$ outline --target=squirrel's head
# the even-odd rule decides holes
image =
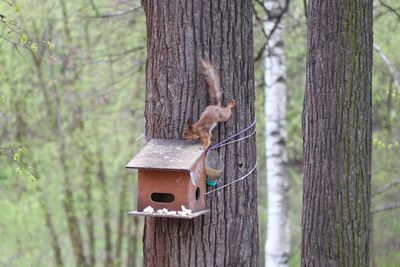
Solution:
[[[193,124],[191,119],[189,119],[188,118],[186,127],[184,128],[183,135],[182,135],[184,139],[191,140],[195,140],[199,139],[199,135],[196,132],[193,127]]]

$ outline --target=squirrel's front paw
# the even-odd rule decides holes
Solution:
[[[233,106],[232,107],[232,108],[237,106],[236,100],[234,99],[232,99],[229,103],[229,105]]]

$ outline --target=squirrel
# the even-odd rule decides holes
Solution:
[[[222,107],[222,95],[223,91],[220,85],[220,79],[214,67],[211,63],[201,59],[201,64],[203,68],[203,75],[204,75],[208,91],[209,99],[209,104],[202,113],[199,120],[194,125],[191,119],[187,119],[187,125],[183,132],[183,138],[189,140],[201,140],[203,145],[203,149],[207,149],[211,143],[211,132],[216,127],[218,122],[224,122],[228,120],[232,113],[232,109],[236,106],[236,102],[234,99],[230,100],[226,107]]]
[[[187,119],[187,125],[183,132],[183,138],[191,141],[200,139],[203,145],[203,149],[207,149],[211,143],[211,132],[216,127],[218,122],[225,122],[231,117],[232,109],[236,106],[236,102],[234,99],[230,100],[226,107],[222,107],[222,97],[223,91],[220,84],[220,79],[214,67],[211,63],[201,59],[201,64],[203,69],[203,73],[207,87],[209,99],[209,104],[202,113],[199,120],[194,125],[191,119]],[[208,177],[216,179],[222,174],[222,170],[210,167],[206,160],[205,170]]]

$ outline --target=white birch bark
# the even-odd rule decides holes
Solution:
[[[267,267],[288,267],[290,245],[289,220],[289,215],[288,177],[286,169],[286,163],[287,159],[285,146],[286,142],[286,99],[287,95],[286,84],[286,71],[283,34],[284,34],[284,26],[281,20],[267,43],[265,53],[265,139],[267,178],[268,210],[267,240],[265,247],[265,263]],[[285,0],[275,0],[271,1],[265,1],[265,6],[270,12],[271,16],[264,24],[264,28],[267,35],[275,27],[276,21],[276,15],[280,14],[285,5]]]

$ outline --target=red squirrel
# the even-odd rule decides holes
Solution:
[[[216,127],[217,123],[227,121],[231,115],[232,109],[236,106],[236,102],[233,98],[224,109],[222,106],[222,97],[223,91],[221,87],[219,77],[214,67],[211,63],[201,59],[201,63],[208,91],[209,100],[209,104],[202,113],[199,120],[194,125],[190,119],[189,119],[183,133],[183,138],[189,140],[194,140],[201,139],[203,145],[203,149],[207,149],[211,143],[211,132]],[[221,175],[223,169],[212,168],[209,164],[208,160],[212,161],[216,159],[209,158],[209,153],[207,153],[205,170],[206,168],[207,177],[215,179]]]
[[[209,104],[202,113],[199,120],[194,125],[190,119],[188,119],[187,124],[183,132],[183,138],[189,140],[195,140],[200,139],[203,145],[203,149],[207,149],[211,143],[211,132],[216,126],[218,122],[224,122],[228,120],[232,113],[232,109],[236,106],[236,102],[234,99],[230,100],[226,107],[222,107],[222,95],[223,91],[221,87],[219,77],[214,67],[211,63],[201,59],[201,63],[208,91],[209,99]]]

